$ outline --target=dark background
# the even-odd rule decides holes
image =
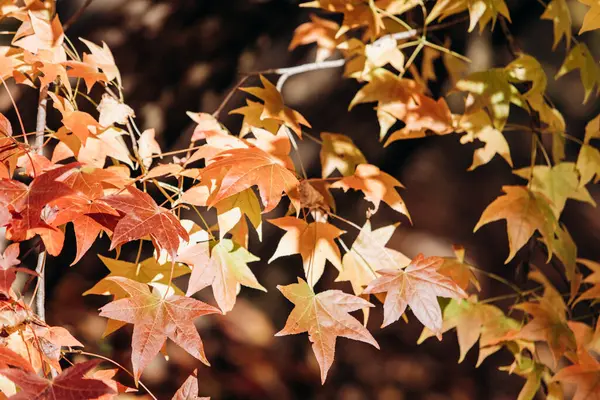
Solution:
[[[411,324],[400,322],[381,330],[381,306],[372,312],[369,327],[383,350],[342,338],[337,341],[336,360],[324,386],[320,386],[319,371],[306,334],[273,339],[272,334],[282,328],[292,306],[276,289],[276,285],[292,283],[302,271],[299,255],[267,264],[283,231],[265,224],[262,244],[253,236],[250,249],[264,260],[251,265],[260,282],[269,290],[268,294],[244,288],[233,311],[225,316],[199,318],[198,324],[212,368],[205,367],[172,343],[168,346],[170,360],[167,364],[160,356],[147,368],[142,379],[160,399],[168,399],[194,368],[199,368],[200,394],[218,399],[425,399],[430,400],[515,399],[525,380],[496,370],[499,365],[510,365],[511,357],[503,351],[489,358],[478,370],[474,368],[478,352],[474,348],[462,364],[457,364],[458,346],[454,332],[444,335],[443,343],[431,338],[420,346],[415,345],[422,326],[408,313]],[[300,9],[293,0],[95,0],[66,33],[74,42],[79,37],[109,44],[122,75],[126,101],[136,112],[140,128],[155,128],[163,151],[187,147],[193,126],[184,111],[213,112],[243,73],[314,61],[314,45],[287,52],[294,29],[316,10]],[[520,182],[499,156],[489,164],[467,173],[476,144],[460,145],[458,135],[396,142],[385,149],[378,141],[379,131],[373,105],[360,105],[348,113],[347,106],[359,87],[355,81],[342,79],[340,68],[291,77],[284,89],[285,102],[302,113],[313,126],[312,133],[335,132],[350,135],[371,162],[397,178],[407,187],[401,191],[413,219],[413,225],[383,204],[372,223],[377,227],[401,220],[402,224],[389,245],[412,256],[422,252],[428,255],[451,255],[451,244],[464,244],[471,263],[512,280],[528,261],[545,269],[542,252],[521,253],[508,265],[503,264],[508,248],[504,223],[489,224],[473,235],[472,230],[486,205],[501,193],[501,186]],[[109,300],[98,296],[82,298],[81,294],[107,273],[95,254],[110,255],[106,238],[98,243],[76,267],[68,267],[74,256],[74,238],[70,230],[62,257],[48,260],[48,323],[66,326],[92,351],[102,353],[129,367],[130,325],[101,342],[100,338],[105,323],[95,310]],[[538,20],[544,10],[536,0],[508,1],[513,22],[511,29],[522,49],[538,58],[549,74],[549,96],[566,118],[569,134],[582,138],[585,122],[597,114],[600,104],[594,96],[582,106],[583,90],[577,72],[556,81],[552,79],[565,55],[564,41],[552,52],[552,23]],[[439,41],[450,35],[453,49],[471,57],[478,69],[507,65],[511,58],[501,31],[467,34],[467,22],[434,33]],[[594,207],[569,201],[562,218],[579,247],[579,256],[598,260],[599,218]],[[368,205],[357,194],[336,192],[339,214],[362,225]],[[506,133],[516,168],[529,165],[529,133],[514,131]],[[35,124],[35,90],[26,88],[12,88],[27,126]],[[308,141],[301,144],[301,154],[310,176],[320,176],[317,145]],[[333,282],[338,273],[329,265],[317,289],[335,288],[350,292],[350,284]],[[58,0],[58,13],[64,23],[82,5],[83,1]],[[507,292],[505,288],[481,276],[484,298]],[[439,81],[432,85],[436,98],[449,90],[442,64],[437,65]],[[235,133],[242,118],[221,113],[221,121]],[[578,28],[585,8],[573,2],[574,33]],[[16,122],[5,93],[0,96],[0,109]],[[590,34],[583,36],[598,57],[600,37]],[[240,92],[234,96],[225,111],[241,106],[246,97]],[[579,147],[568,143],[567,158],[573,162]],[[58,115],[50,113],[49,127],[58,125]],[[199,297],[214,304],[208,288]],[[337,225],[348,231],[346,242],[352,242],[352,227]],[[137,246],[124,248],[130,255],[133,260]],[[91,96],[100,99],[101,91],[96,87]],[[245,85],[256,85],[258,80],[252,77]],[[561,293],[569,289],[557,281]],[[515,121],[525,117],[514,111]],[[23,262],[34,264],[33,255]],[[599,191],[591,187],[594,198]]]

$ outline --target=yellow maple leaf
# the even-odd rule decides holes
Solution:
[[[546,7],[546,9],[540,19],[549,20],[553,21],[554,39],[553,49],[555,49],[564,35],[566,43],[567,49],[570,45],[571,39],[571,15],[566,0],[552,0]]]
[[[600,29],[600,2],[597,0],[579,0],[579,2],[591,7],[586,14],[581,28],[579,34],[596,29]]]

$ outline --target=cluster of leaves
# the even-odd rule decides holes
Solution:
[[[0,114],[0,226],[6,228],[6,238],[13,242],[0,258],[0,305],[3,318],[0,353],[0,397],[106,399],[130,389],[113,381],[115,370],[97,370],[97,361],[82,362],[62,371],[60,361],[72,354],[95,355],[71,348],[82,345],[63,328],[48,326],[13,287],[17,272],[38,275],[36,291],[41,284],[45,257],[62,253],[66,227],[72,224],[76,239],[75,265],[101,235],[109,235],[116,257],[99,257],[111,273],[85,293],[113,297],[99,312],[107,321],[105,335],[133,323],[131,362],[135,385],[152,359],[163,351],[167,337],[202,362],[209,365],[194,319],[211,314],[225,314],[233,309],[241,286],[264,291],[248,264],[260,261],[248,248],[251,231],[261,238],[263,215],[278,210],[283,216],[266,221],[285,231],[271,259],[299,254],[305,274],[295,283],[277,288],[295,306],[279,335],[308,333],[324,382],[334,359],[336,339],[344,337],[379,346],[366,327],[371,293],[383,302],[384,327],[404,317],[408,307],[424,327],[422,339],[457,329],[461,359],[479,341],[479,361],[504,348],[515,357],[506,370],[527,378],[519,399],[531,399],[542,388],[550,398],[562,398],[562,384],[576,384],[575,400],[600,398],[600,328],[570,319],[574,306],[581,302],[594,303],[600,295],[600,263],[577,259],[577,248],[560,217],[568,198],[596,205],[585,185],[600,178],[600,152],[591,143],[600,137],[600,115],[588,123],[583,141],[568,134],[561,112],[546,97],[547,76],[537,60],[510,45],[516,59],[505,67],[470,72],[468,59],[427,37],[436,22],[468,11],[469,30],[494,28],[498,19],[506,27],[511,15],[503,0],[461,1],[439,0],[430,8],[420,0],[316,0],[303,5],[343,15],[342,24],[316,16],[297,29],[290,47],[317,43],[317,61],[302,68],[277,70],[283,75],[277,85],[260,75],[261,86],[240,88],[250,95],[245,106],[230,112],[243,116],[241,132],[233,134],[217,121],[218,114],[188,113],[196,125],[189,148],[163,154],[152,130],[138,131],[133,110],[124,103],[120,74],[109,48],[81,39],[90,51],[80,56],[66,36],[52,1],[4,1],[0,14],[22,21],[9,46],[1,48],[0,75],[5,86],[8,79],[39,91],[38,128],[28,133],[19,117],[21,134],[14,134],[12,124]],[[309,134],[310,122],[285,104],[279,89],[290,74],[344,64],[344,75],[363,84],[350,105],[375,103],[384,143],[435,135],[461,134],[461,143],[481,142],[484,146],[475,150],[471,170],[490,162],[497,154],[513,167],[505,130],[519,130],[532,138],[531,164],[513,171],[528,183],[503,187],[504,193],[485,209],[476,228],[505,218],[510,248],[507,263],[527,244],[544,248],[549,261],[556,257],[572,287],[567,300],[538,269],[529,274],[540,286],[528,292],[517,292],[519,319],[477,296],[479,285],[460,245],[455,247],[456,257],[410,257],[385,246],[398,224],[372,229],[370,218],[383,204],[410,220],[409,213],[397,189],[402,183],[369,162],[348,136],[336,133]],[[564,36],[569,52],[556,78],[580,69],[586,100],[600,88],[600,69],[586,45],[572,37],[567,0],[551,0],[541,18],[553,21],[556,47]],[[332,190],[359,190],[372,205],[361,227],[337,215]],[[462,112],[453,112],[444,98],[432,98],[427,83],[436,79],[434,63],[442,60],[454,85],[464,104]],[[321,177],[308,177],[300,161],[291,160],[298,141],[307,138],[321,144]],[[338,281],[349,281],[354,295],[337,290],[314,291],[328,262],[339,271]],[[21,241],[41,249],[41,267],[34,273],[18,264]],[[580,32],[599,28],[597,1],[581,0],[591,7]],[[511,107],[519,107],[531,115],[531,127],[510,124]],[[193,373],[174,398],[197,398],[197,381]],[[118,258],[122,245],[139,241],[138,257],[133,263]],[[566,161],[565,140],[573,140],[581,145],[576,162]],[[192,298],[194,294],[210,286],[218,308]],[[341,224],[359,231],[351,247],[344,244]],[[46,127],[45,111],[62,116],[60,127]],[[150,241],[155,249],[153,257],[140,261],[141,248]],[[402,18],[409,15],[422,17],[422,27],[416,30]],[[104,94],[98,104],[88,94],[94,85],[102,86]],[[190,275],[185,292],[174,284],[173,278]],[[156,188],[165,199],[160,205],[148,192]],[[539,357],[538,346],[550,348],[551,358]],[[183,209],[194,211],[194,220],[179,218]],[[343,61],[327,64],[326,59],[340,53]],[[364,313],[364,324],[349,313],[360,310]],[[214,227],[206,223],[208,213],[217,214]],[[550,157],[542,141],[552,141]],[[81,111],[94,105],[98,113]]]

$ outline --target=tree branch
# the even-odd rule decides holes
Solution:
[[[37,154],[43,154],[44,134],[46,127],[47,104],[48,94],[48,86],[44,85],[40,89],[37,113],[35,141],[34,148]],[[42,321],[45,321],[45,280],[44,276],[46,256],[46,250],[41,250],[38,256],[35,272],[36,271],[38,275],[38,289],[35,295],[36,313]]]
[[[86,0],[86,2],[68,19],[63,25],[63,30],[65,31],[74,23],[75,23],[84,12],[91,4],[94,0]]]
[[[281,75],[276,86],[279,91],[281,91],[285,83],[290,76],[312,71],[327,69],[332,68],[336,68],[344,66],[347,60],[342,58],[334,60],[310,63],[292,67],[281,68],[265,71],[265,73],[273,73]],[[381,45],[390,38],[396,40],[403,40],[415,37],[420,32],[416,29],[410,29],[412,30],[385,35],[379,38],[370,45],[373,46],[377,46]]]

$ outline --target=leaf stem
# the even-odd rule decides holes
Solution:
[[[133,374],[127,369],[123,366],[117,362],[107,357],[94,353],[84,351],[80,350],[70,350],[68,351],[64,351],[64,353],[68,353],[86,355],[86,356],[98,358],[107,362],[109,362],[116,366],[125,372],[133,378],[135,378]],[[144,385],[142,381],[138,379],[139,384],[148,394],[152,399],[157,400],[157,397],[150,391],[146,385]]]

